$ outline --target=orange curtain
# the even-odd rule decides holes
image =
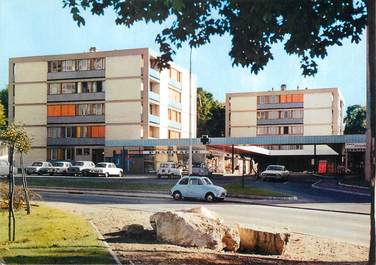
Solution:
[[[48,117],[59,116],[61,116],[61,105],[48,105],[47,108],[47,113]]]
[[[94,126],[92,127],[91,128],[91,137],[94,138],[104,138],[105,136],[105,126]]]
[[[75,105],[71,104],[69,105],[62,105],[61,108],[61,116],[75,116]]]

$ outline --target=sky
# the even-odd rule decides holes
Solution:
[[[155,42],[155,36],[163,29],[163,25],[153,24],[137,23],[129,29],[123,26],[117,26],[114,21],[115,15],[111,10],[107,10],[104,16],[94,16],[87,12],[83,14],[87,25],[79,28],[72,18],[69,9],[62,9],[62,0],[0,0],[0,88],[4,88],[8,82],[8,58],[26,56],[85,52],[93,46],[102,51],[109,50],[148,47],[158,52],[158,46]],[[339,87],[344,97],[346,106],[357,104],[365,105],[366,89],[366,54],[365,35],[359,44],[352,44],[349,40],[345,40],[343,46],[330,47],[327,58],[318,61],[319,71],[314,77],[305,78],[302,76],[298,57],[286,55],[281,44],[273,46],[274,59],[257,75],[251,74],[250,69],[238,67],[232,67],[231,60],[228,54],[231,46],[230,36],[212,37],[211,43],[194,50],[192,54],[192,68],[197,77],[198,86],[213,93],[216,99],[223,101],[227,92],[260,91],[279,89],[281,84],[287,84],[287,89],[310,88]],[[189,69],[189,49],[186,45],[177,51],[174,62]]]

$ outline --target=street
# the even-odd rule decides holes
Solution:
[[[364,245],[366,246],[369,242],[369,204],[356,202],[350,203],[318,203],[274,204],[270,203],[265,205],[257,204],[231,203],[226,202],[220,203],[210,203],[191,201],[174,201],[168,198],[134,197],[75,193],[43,191],[45,192],[39,192],[42,196],[42,200],[49,202],[79,203],[95,209],[96,205],[108,205],[109,208],[114,208],[132,210],[140,210],[148,212],[163,211],[168,211],[195,207],[202,205],[220,214],[228,223],[235,223],[252,224],[262,226],[270,226],[278,228],[287,228],[291,231],[301,233],[326,237],[345,242]]]

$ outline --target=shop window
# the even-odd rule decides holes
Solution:
[[[84,148],[83,153],[84,156],[89,156],[90,154],[90,149],[88,148]]]

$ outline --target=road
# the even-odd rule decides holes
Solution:
[[[183,209],[204,205],[206,207],[217,212],[224,218],[226,222],[233,223],[253,224],[260,226],[285,227],[294,232],[327,237],[346,242],[368,246],[369,240],[369,203],[358,202],[326,203],[319,202],[299,204],[300,203],[286,204],[270,204],[266,205],[222,202],[220,203],[212,203],[185,201],[174,201],[168,198],[138,197],[88,194],[44,191],[40,192],[43,201],[53,202],[80,203],[93,208],[97,205],[108,205],[108,207],[113,207],[122,209],[150,211],[150,212]]]

